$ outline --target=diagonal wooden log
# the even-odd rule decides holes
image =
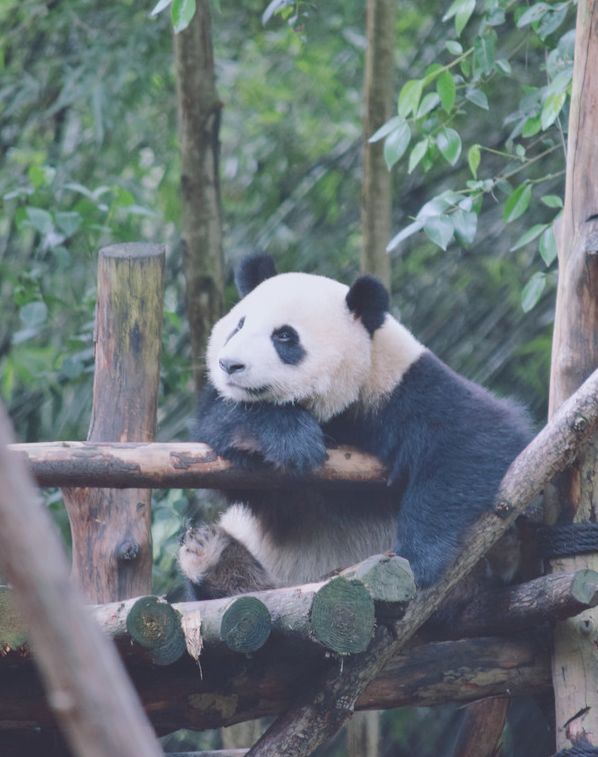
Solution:
[[[468,532],[463,541],[466,546],[455,564],[450,567],[437,585],[420,593],[409,606],[403,619],[395,625],[379,626],[367,652],[347,659],[341,671],[330,671],[303,695],[287,713],[279,718],[249,752],[250,757],[273,757],[283,754],[287,757],[300,757],[311,754],[315,748],[332,736],[351,715],[357,699],[368,684],[441,604],[452,588],[471,571],[481,558],[522,512],[548,481],[573,461],[581,444],[589,438],[598,425],[598,371],[595,371],[511,465],[500,486],[493,510],[484,514]]]
[[[72,486],[124,488],[131,487],[172,488],[269,488],[288,484],[288,476],[268,468],[241,470],[216,455],[207,445],[200,443],[99,443],[66,441],[62,442],[16,444],[11,446],[11,450],[26,457],[32,473],[40,486]],[[386,486],[385,469],[376,458],[348,447],[328,450],[328,458],[325,464],[311,476],[304,478],[325,486],[354,487],[360,484]]]
[[[69,578],[69,570],[59,537],[46,509],[41,504],[24,465],[6,450],[10,438],[9,423],[2,407],[0,408],[0,569],[14,587],[17,610],[23,619],[44,681],[48,702],[61,724],[74,753],[91,757],[135,757],[142,754],[146,757],[158,757],[161,752],[113,647],[87,615],[79,595]]]

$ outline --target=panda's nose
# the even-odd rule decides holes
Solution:
[[[224,358],[219,360],[219,364],[223,371],[229,375],[237,373],[244,371],[246,366],[242,363],[234,359]]]

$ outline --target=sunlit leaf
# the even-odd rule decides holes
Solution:
[[[541,272],[535,272],[524,287],[521,294],[521,304],[522,308],[526,313],[533,309],[539,300],[545,287],[546,279],[546,275]]]
[[[455,29],[457,36],[460,36],[472,15],[475,9],[475,0],[454,0],[443,18],[443,22],[455,17]]]
[[[416,167],[426,154],[429,144],[429,138],[424,138],[415,145],[410,154],[409,159],[408,168],[408,172],[410,175]]]
[[[541,121],[539,117],[529,117],[525,122],[523,126],[521,134],[524,138],[528,138],[538,133],[541,129]]]
[[[458,160],[461,153],[462,144],[460,136],[453,128],[443,128],[438,134],[436,138],[436,143],[440,152],[443,156],[451,165],[455,165]]]
[[[196,12],[196,0],[173,0],[171,7],[171,20],[175,33],[179,33],[183,31],[188,27]]]
[[[440,103],[440,99],[439,95],[435,92],[430,92],[425,95],[422,99],[417,112],[417,118],[420,118],[432,111]]]
[[[556,241],[552,226],[549,226],[541,236],[539,244],[539,252],[546,266],[549,267],[554,261],[558,254]]]
[[[477,178],[477,172],[480,164],[481,158],[481,152],[480,145],[474,144],[469,148],[467,157],[470,170],[474,178]]]
[[[386,164],[389,170],[393,167],[406,151],[411,138],[411,132],[408,124],[404,120],[396,129],[387,136],[384,145],[384,156]]]
[[[541,115],[541,125],[543,130],[545,130],[555,122],[566,100],[566,92],[559,92],[548,96],[544,102]]]
[[[529,7],[520,17],[517,22],[517,27],[522,28],[539,20],[550,10],[550,6],[546,3],[540,2]]]
[[[453,237],[454,231],[453,222],[449,216],[441,215],[428,218],[425,223],[423,228],[425,233],[432,242],[444,250],[446,250]]]
[[[488,99],[486,95],[483,91],[479,89],[474,88],[472,89],[468,89],[465,95],[467,100],[471,102],[478,107],[485,110],[489,110],[489,104]]]
[[[449,71],[445,71],[439,75],[436,84],[436,88],[442,104],[443,109],[446,113],[450,113],[453,109],[456,97],[456,86],[455,81],[452,75]]]
[[[398,115],[406,118],[412,113],[416,114],[421,97],[424,81],[419,79],[417,80],[410,80],[403,85],[399,94],[398,105]]]
[[[525,246],[538,237],[547,228],[548,224],[536,224],[526,231],[515,243],[510,249],[511,252],[515,251]]]
[[[390,241],[386,248],[387,253],[395,250],[401,242],[408,238],[422,229],[424,225],[424,220],[416,220],[403,229],[394,237]]]
[[[463,54],[463,48],[461,44],[455,40],[448,40],[445,44],[447,51],[453,55],[457,56]]]
[[[153,9],[150,14],[151,18],[157,15],[170,6],[173,0],[160,0]]]
[[[53,222],[51,214],[47,211],[41,208],[31,207],[26,207],[26,216],[29,222],[34,229],[42,234],[47,234],[53,229]]]
[[[272,0],[266,8],[262,15],[262,24],[266,25],[271,18],[276,14],[286,7],[292,5],[294,2],[294,0]]]
[[[527,183],[523,183],[516,188],[506,200],[503,212],[503,219],[505,223],[510,223],[523,215],[528,208],[532,194],[532,186]]]
[[[474,75],[479,76],[485,76],[491,73],[494,67],[495,55],[495,48],[496,34],[493,30],[476,39],[474,43],[473,64]]]
[[[455,235],[459,242],[465,247],[469,247],[473,242],[477,230],[478,216],[474,211],[466,211],[459,208],[454,213],[452,217]]]
[[[388,121],[375,131],[373,135],[369,138],[368,143],[374,143],[381,140],[393,131],[403,123],[404,123],[404,119],[399,116],[395,116]]]
[[[550,208],[563,208],[563,202],[560,196],[556,195],[545,195],[540,198],[540,201],[545,205]]]

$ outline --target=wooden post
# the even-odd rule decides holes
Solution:
[[[102,249],[99,255],[95,335],[95,367],[92,415],[88,439],[97,442],[150,441],[154,440],[158,391],[163,288],[164,251],[162,246],[139,243],[115,245]],[[77,488],[63,490],[71,527],[73,546],[73,572],[88,600],[99,603],[151,593],[151,491],[135,489],[126,490]]]
[[[554,412],[577,388],[598,364],[598,152],[596,148],[596,133],[598,129],[598,0],[580,0],[578,7],[573,84],[570,113],[564,210],[559,232],[559,275],[553,347],[550,399],[550,413]],[[557,740],[557,748],[598,746],[598,658],[595,651],[598,640],[598,611],[589,610],[575,618],[556,624],[553,663]],[[561,521],[596,521],[595,503],[598,497],[598,436],[594,436],[568,471],[560,488]],[[551,561],[553,571],[598,568],[598,553]]]
[[[43,679],[48,705],[61,725],[74,754],[89,757],[159,757],[161,751],[141,708],[139,701],[112,645],[85,611],[78,592],[69,579],[68,565],[57,532],[31,483],[25,466],[11,456],[6,447],[9,441],[9,424],[2,407],[0,410],[0,569],[13,586],[16,609],[22,618]]]

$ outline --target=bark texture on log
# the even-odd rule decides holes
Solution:
[[[122,244],[101,249],[99,256],[95,335],[95,366],[92,415],[88,437],[93,442],[152,441],[154,437],[159,383],[160,340],[162,317],[164,251],[162,246],[143,244]],[[151,546],[151,494],[150,490],[132,489],[126,492],[110,489],[64,488],[64,498],[72,533],[73,573],[88,601],[103,602],[145,594],[151,591],[152,551]]]
[[[506,719],[510,697],[494,697],[472,703],[467,707],[463,723],[461,727],[453,755],[453,757],[496,757],[500,749],[500,742]]]
[[[197,0],[195,15],[186,30],[174,36],[174,47],[182,173],[181,180],[183,207],[183,246],[187,312],[191,336],[193,374],[196,388],[200,388],[204,380],[204,354],[208,336],[215,321],[222,315],[224,283],[219,172],[219,132],[222,104],[216,90],[209,0]]]
[[[276,721],[249,753],[253,757],[272,757],[281,754],[291,757],[307,755],[333,735],[351,715],[355,702],[369,682],[382,670],[392,656],[404,645],[439,606],[456,584],[473,569],[480,559],[497,541],[548,481],[574,459],[577,449],[592,433],[598,424],[598,370],[583,385],[511,465],[500,486],[493,511],[482,515],[465,536],[462,542],[468,546],[435,586],[420,593],[408,607],[403,619],[393,627],[379,626],[367,652],[347,659],[342,671],[326,674],[282,716]]]
[[[88,616],[79,595],[69,578],[69,570],[59,537],[47,511],[41,504],[24,465],[8,453],[9,425],[4,410],[0,410],[0,569],[14,587],[15,605],[24,622],[43,678],[48,702],[74,751],[87,757],[137,757],[141,754],[151,757],[158,757],[161,752],[132,687],[112,646]],[[14,714],[20,717],[19,697],[13,695]]]
[[[364,92],[365,110],[363,128],[364,135],[363,152],[362,209],[361,213],[363,240],[361,260],[361,271],[376,275],[390,289],[390,263],[386,248],[390,238],[391,224],[391,175],[384,158],[383,150],[384,140],[371,144],[367,140],[392,116],[394,96],[394,59],[396,2],[392,0],[368,0],[366,7],[367,44],[365,65]]]
[[[218,457],[207,445],[200,443],[99,443],[66,441],[62,442],[15,444],[10,446],[11,450],[26,457],[32,473],[40,486],[76,486],[97,487],[108,486],[122,488],[144,486],[155,488],[211,488],[235,490],[297,486],[297,477],[290,480],[281,473],[267,468],[248,470],[236,469],[230,462]],[[361,485],[382,487],[386,485],[385,469],[377,458],[349,447],[328,449],[328,458],[323,466],[301,482],[310,481],[322,486],[353,487]]]
[[[213,728],[257,718],[280,714],[327,669],[335,677],[351,658],[332,659],[323,651],[271,639],[267,646],[249,657],[229,652],[205,655],[201,660],[201,671],[196,661],[187,656],[171,666],[158,667],[130,658],[128,667],[150,720],[162,734],[184,727],[199,729]],[[450,702],[463,703],[484,697],[508,694],[517,695],[548,691],[550,684],[550,663],[548,653],[543,651],[535,640],[485,638],[448,642],[438,642],[411,647],[391,659],[388,665],[365,690],[357,701],[357,709],[385,709],[410,705],[429,706]],[[0,678],[0,732],[34,727],[56,727],[55,722],[42,696],[38,679],[30,665],[19,664],[13,668],[4,666]]]
[[[558,236],[559,274],[553,346],[550,398],[551,413],[557,409],[598,365],[598,152],[596,148],[596,134],[598,127],[598,0],[579,0],[578,9],[572,94],[569,120],[566,179],[564,209]],[[598,642],[598,611],[592,610],[556,626],[553,665],[553,679],[555,698],[557,749],[579,746],[598,746],[598,658],[595,653]],[[598,498],[598,437],[594,437],[559,484],[561,521],[596,521],[595,504]],[[598,571],[598,553],[551,561],[552,569],[557,571],[590,568]]]

